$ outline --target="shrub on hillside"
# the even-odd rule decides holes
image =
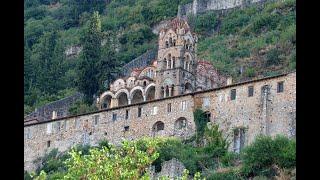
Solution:
[[[296,146],[295,141],[282,136],[278,136],[273,139],[267,136],[259,136],[252,144],[247,147],[242,151],[241,158],[243,162],[243,166],[242,171],[246,176],[255,176],[257,175],[274,176],[276,171],[272,168],[276,165],[282,168],[290,168],[295,166],[296,162],[296,156],[295,158],[296,153],[295,146]]]

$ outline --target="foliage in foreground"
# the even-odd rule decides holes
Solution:
[[[242,170],[245,175],[249,176],[253,175],[254,176],[259,175],[270,176],[274,176],[276,173],[276,167],[283,168],[291,168],[295,167],[296,163],[296,145],[295,141],[287,138],[283,136],[278,136],[273,139],[273,138],[266,136],[260,136],[250,145],[243,150],[242,154],[243,168]]]

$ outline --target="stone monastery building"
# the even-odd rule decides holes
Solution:
[[[111,84],[109,90],[101,94],[97,101],[100,111],[73,116],[58,118],[47,121],[29,123],[24,125],[25,138],[24,161],[25,170],[34,170],[39,162],[34,161],[56,147],[60,151],[65,151],[76,144],[84,144],[97,145],[101,140],[105,139],[114,144],[119,144],[123,139],[134,140],[145,136],[152,137],[158,136],[187,138],[193,135],[196,129],[193,115],[194,109],[201,108],[205,113],[209,124],[217,124],[231,143],[230,151],[238,152],[253,141],[257,135],[262,134],[273,136],[280,134],[290,137],[295,138],[296,120],[296,76],[295,72],[233,84],[227,77],[220,76],[210,63],[197,59],[195,51],[198,38],[192,33],[186,21],[177,17],[159,32],[159,40],[158,57],[151,65],[140,69],[134,69],[129,77],[119,78]]]
[[[174,96],[199,91],[215,88],[226,84],[226,78],[219,75],[212,65],[209,62],[197,60],[195,51],[197,42],[197,38],[195,34],[191,33],[188,23],[183,19],[179,18],[175,18],[164,28],[159,32],[158,55],[157,59],[149,66],[138,69],[134,69],[131,73],[130,77],[120,78],[113,82],[110,86],[110,90],[103,93],[98,100],[99,108],[104,109],[131,104]]]

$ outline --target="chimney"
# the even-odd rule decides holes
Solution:
[[[232,83],[232,77],[228,77],[227,80],[227,85],[231,85]]]
[[[56,111],[52,111],[52,119],[56,119],[57,117],[57,112]]]

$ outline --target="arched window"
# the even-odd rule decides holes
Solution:
[[[187,121],[185,117],[181,117],[177,119],[174,124],[174,129],[177,130],[181,130],[186,128],[187,126]]]
[[[164,123],[162,121],[158,121],[153,125],[152,130],[153,132],[157,132],[163,130],[164,130]]]
[[[169,40],[169,45],[171,48],[172,44],[172,37],[170,37]]]
[[[167,67],[167,60],[168,59],[164,58],[163,65],[163,69],[166,69]]]
[[[143,84],[144,88],[147,84],[146,81],[144,81]]]
[[[174,39],[173,42],[173,46],[176,46],[176,39]]]
[[[165,42],[166,48],[170,47],[169,46],[169,45],[168,41]]]

